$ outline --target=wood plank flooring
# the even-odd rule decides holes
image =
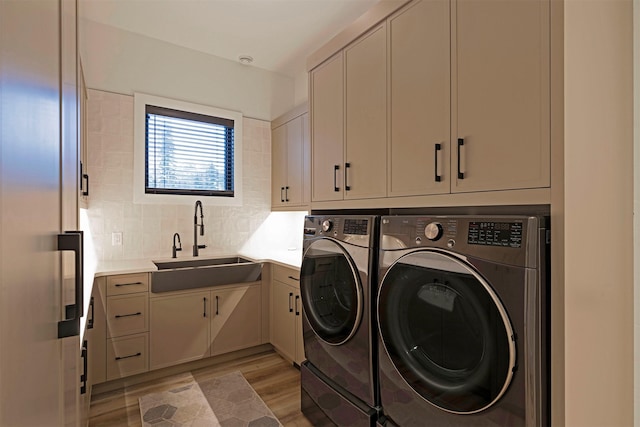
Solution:
[[[190,371],[194,378],[199,381],[225,374],[236,370],[240,371],[283,425],[287,427],[308,427],[313,426],[300,411],[300,371],[272,350],[262,353],[237,359]],[[92,395],[91,401],[89,427],[121,426],[141,427],[141,422],[138,401],[139,397],[149,393],[171,389],[181,384],[178,376],[169,376],[123,387],[115,390]]]

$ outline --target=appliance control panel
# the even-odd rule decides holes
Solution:
[[[374,231],[377,226],[375,217],[363,216],[333,216],[309,215],[305,217],[304,234],[305,239],[324,237],[329,237],[344,241],[348,241],[353,244],[360,246],[369,246],[373,244],[374,235]]]

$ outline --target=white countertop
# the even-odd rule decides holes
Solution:
[[[95,274],[95,277],[110,275],[158,271],[153,261],[162,261],[219,258],[222,257],[233,257],[238,256],[249,259],[255,262],[266,262],[273,263],[292,268],[299,269],[302,261],[302,254],[301,250],[281,250],[279,251],[271,251],[267,254],[262,253],[247,253],[225,254],[208,255],[197,257],[187,256],[179,257],[176,259],[169,258],[155,259],[140,259],[109,261],[103,261],[98,263]]]

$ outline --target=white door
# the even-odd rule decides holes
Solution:
[[[58,339],[58,323],[64,318],[61,253],[57,251],[58,235],[72,219],[63,219],[61,213],[61,171],[60,24],[60,1],[20,1],[0,0],[0,336],[0,426],[68,425],[75,423],[76,373],[80,347],[77,336],[62,340]],[[69,378],[65,389],[64,372],[74,375]],[[75,350],[64,352],[63,342]]]

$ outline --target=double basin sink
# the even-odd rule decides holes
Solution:
[[[151,271],[151,289],[154,293],[174,291],[229,284],[253,282],[260,280],[262,265],[258,263],[239,257],[223,257],[221,258],[211,258],[164,261],[153,261],[159,271]]]

